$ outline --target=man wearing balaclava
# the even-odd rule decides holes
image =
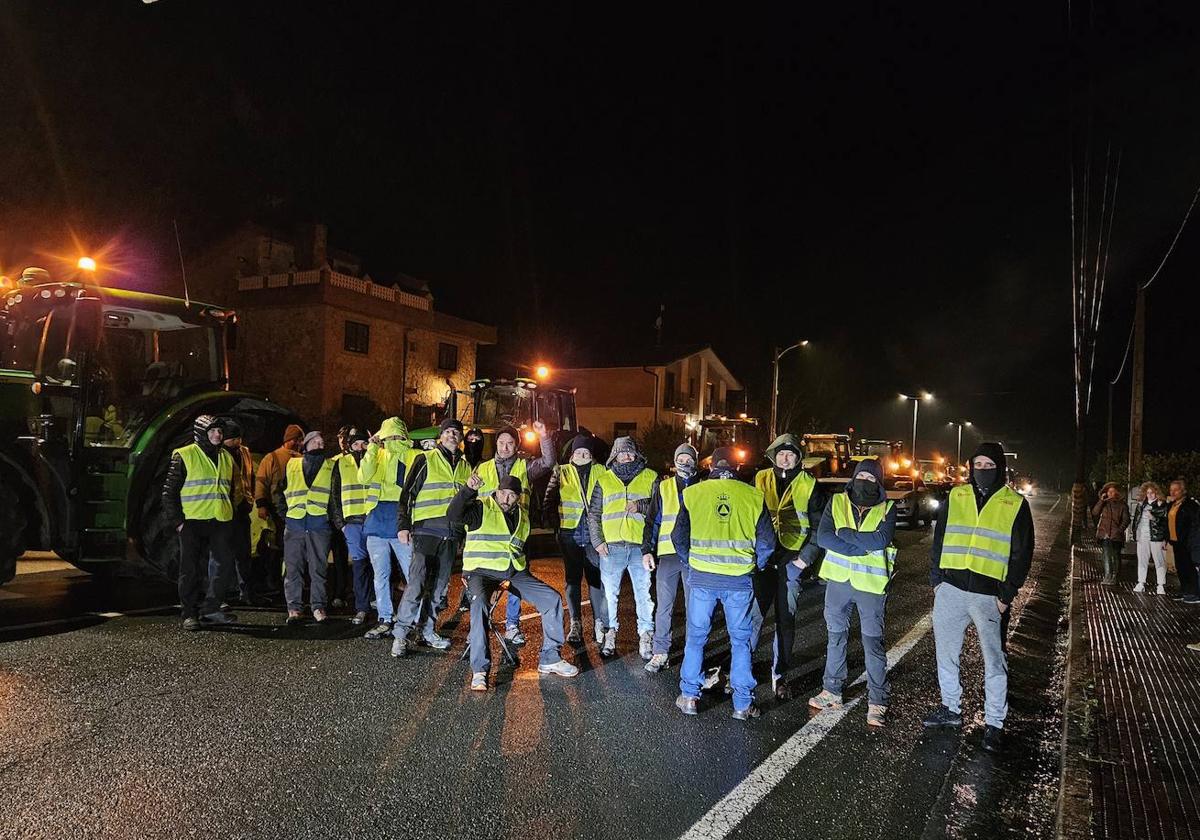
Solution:
[[[681,582],[684,590],[685,607],[688,589],[686,558],[681,558],[676,552],[671,536],[679,512],[684,490],[697,480],[697,451],[689,443],[682,443],[676,448],[673,459],[673,474],[656,482],[650,499],[639,502],[639,509],[644,506],[645,523],[642,540],[642,563],[647,572],[656,572],[656,611],[651,656],[644,669],[651,673],[659,673],[667,664],[670,645],[674,605]]]
[[[340,519],[341,496],[333,491],[334,461],[326,456],[324,439],[319,431],[310,431],[302,440],[302,456],[288,462],[283,480],[276,488],[276,507],[285,510],[284,551],[285,576],[284,585],[289,624],[300,622],[302,615],[304,578],[307,571],[310,585],[310,600],[313,617],[319,624],[327,619],[326,582],[331,530],[331,523]]]
[[[588,502],[605,468],[596,460],[604,445],[592,435],[581,433],[571,440],[566,447],[566,462],[555,467],[547,486],[542,512],[556,525],[556,537],[563,558],[566,592],[570,624],[566,640],[573,645],[582,645],[582,585],[586,578],[594,621],[594,633],[597,644],[602,644],[608,627],[607,601],[604,594],[599,557],[592,543],[586,511]]]
[[[234,571],[234,551],[232,543],[233,491],[233,458],[223,445],[223,428],[212,415],[200,415],[193,423],[194,443],[173,451],[162,493],[162,508],[167,521],[179,533],[180,559],[178,584],[184,631],[199,630],[205,624],[228,624],[237,620],[234,615],[220,611],[220,601],[229,587]],[[214,574],[208,575],[210,553],[214,563]],[[202,587],[207,576],[208,583],[207,593]]]
[[[992,753],[1002,751],[1003,727],[1007,712],[1007,663],[1003,640],[1003,617],[1029,573],[1034,547],[1034,527],[1029,505],[1023,497],[1007,485],[1007,464],[1002,445],[987,441],[981,444],[971,459],[970,482],[952,489],[943,513],[938,516],[931,549],[931,581],[935,594],[933,617],[941,705],[923,720],[925,727],[962,727],[959,661],[966,625],[974,623],[985,662],[985,725],[981,746]]]
[[[334,529],[343,535],[349,562],[356,613],[350,622],[355,625],[362,625],[366,620],[373,591],[373,577],[364,528],[366,517],[370,509],[369,489],[361,474],[361,466],[369,442],[367,436],[357,429],[350,429],[343,439],[339,434],[339,440],[345,445],[345,451],[334,458],[331,495],[340,500],[340,507],[331,518]]]
[[[883,643],[887,589],[894,571],[895,549],[893,545],[896,517],[895,505],[886,499],[881,462],[868,458],[858,464],[845,492],[833,495],[826,506],[819,525],[816,543],[826,551],[819,576],[826,581],[824,611],[828,634],[826,661],[822,692],[808,700],[810,707],[818,711],[841,708],[842,691],[847,675],[846,651],[852,613],[857,610],[868,678],[867,725],[877,727],[885,726],[890,689],[887,677],[887,661]]]

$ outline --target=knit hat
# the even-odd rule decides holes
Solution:
[[[359,441],[368,442],[369,438],[364,431],[356,429],[352,429],[349,434],[347,441],[348,446]]]
[[[512,426],[505,426],[497,431],[496,436],[497,441],[501,435],[507,435],[511,436],[516,444],[519,444],[521,440],[520,432]]]
[[[634,439],[628,436],[622,436],[616,438],[614,442],[607,461],[609,465],[614,464],[618,455],[627,452],[633,454],[635,457],[640,455],[638,448]]]
[[[311,441],[322,436],[321,432],[317,430],[313,430],[303,436],[302,451],[307,451]]]
[[[457,430],[461,435],[464,430],[463,424],[458,419],[451,417],[446,417],[439,425],[439,433],[440,433],[452,428]]]
[[[519,495],[523,492],[523,488],[519,479],[511,475],[507,475],[499,480],[497,490],[511,490]]]
[[[571,440],[567,453],[568,460],[572,456],[575,451],[579,449],[587,449],[595,460],[599,451],[599,441],[593,436],[589,434],[578,434]]]
[[[303,430],[298,424],[289,424],[286,428],[283,437],[283,443],[287,444],[294,441],[303,439],[304,434]]]
[[[233,417],[225,417],[220,420],[223,430],[225,439],[241,438],[243,435],[243,430],[239,423]]]
[[[698,459],[698,454],[696,449],[688,443],[683,443],[676,448],[673,457],[673,461],[679,458],[681,454],[689,455],[694,461]]]

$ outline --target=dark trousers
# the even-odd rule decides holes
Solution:
[[[1180,584],[1180,594],[1186,596],[1195,596],[1200,595],[1200,547],[1189,549],[1187,545],[1180,541],[1170,541]]]
[[[582,582],[586,578],[594,619],[606,629],[610,626],[606,600],[601,581],[599,558],[592,546],[581,546],[576,543],[572,532],[566,532],[559,530],[558,540],[564,563],[567,601],[571,621],[582,621]]]
[[[1099,539],[1103,562],[1104,578],[1114,578],[1119,575],[1123,540]]]
[[[328,558],[330,531],[306,531],[298,529],[286,529],[284,535],[284,553],[286,572],[284,587],[288,611],[301,611],[303,604],[304,576],[307,570],[310,583],[310,602],[313,610],[326,609],[326,577]]]
[[[186,619],[214,613],[219,610],[220,600],[228,588],[233,577],[235,563],[231,538],[232,530],[231,523],[214,520],[186,520],[179,532],[180,558],[178,585],[182,617]],[[208,574],[210,554],[212,558],[212,573]]]
[[[339,599],[347,602],[351,600],[353,589],[353,576],[346,538],[341,531],[334,529],[331,533],[330,547],[332,554],[332,565],[329,571],[327,591],[330,600]]]
[[[656,613],[652,652],[656,655],[669,653],[672,635],[673,612],[677,594],[681,584],[684,591],[684,603],[686,609],[688,588],[688,567],[685,561],[675,553],[660,556],[657,561],[655,590]]]
[[[436,613],[434,607],[439,593],[444,593],[448,587],[457,550],[457,541],[450,539],[439,539],[433,552],[427,551],[431,547],[418,538],[419,542],[415,542],[405,589],[396,613],[394,633],[407,633],[420,624],[422,635],[434,633]]]
[[[773,675],[782,676],[790,667],[795,635],[795,616],[801,589],[801,570],[790,563],[799,555],[797,551],[777,547],[766,568],[753,572],[754,601],[751,608],[752,627],[751,638],[752,650],[757,649],[760,633],[767,614],[773,606],[776,612],[776,632],[773,644]]]
[[[543,634],[539,663],[544,665],[553,664],[561,659],[560,648],[564,642],[562,602],[559,593],[526,570],[517,571],[510,566],[507,571],[476,569],[466,573],[466,585],[470,607],[470,627],[469,638],[471,669],[473,673],[486,672],[490,669],[489,631],[491,623],[489,608],[491,593],[504,581],[508,580],[510,591],[517,599],[531,604],[541,614]]]
[[[362,523],[346,523],[341,536],[346,544],[352,571],[355,612],[368,612],[374,591],[374,574],[368,551]]]
[[[265,568],[266,590],[275,593],[283,593],[283,545],[284,523],[282,518],[271,515],[273,531],[264,540],[260,549],[260,555],[263,559]]]

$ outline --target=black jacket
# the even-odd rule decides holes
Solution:
[[[415,502],[428,474],[428,464],[424,452],[413,461],[406,476],[397,508],[397,531],[414,531],[412,513]],[[463,526],[452,524],[448,516],[422,520],[418,526],[424,533],[412,533],[414,549],[428,555],[437,552],[440,543],[447,538],[461,541],[464,537]],[[452,470],[464,456],[460,449],[451,453],[442,448],[442,454],[446,456]]]
[[[450,502],[447,518],[453,525],[470,530],[476,530],[482,525],[483,515],[483,502],[478,499],[477,491],[464,485]],[[517,528],[519,509],[515,508],[505,513],[505,520],[510,534]]]
[[[1150,524],[1150,541],[1166,541],[1168,534],[1168,526],[1167,517],[1169,506],[1165,500],[1160,499],[1153,504],[1143,500],[1137,504],[1132,519],[1133,540],[1138,540],[1138,530],[1144,510],[1148,507],[1151,515]]]
[[[343,522],[340,493],[340,479],[339,472],[336,462],[334,462],[331,477],[330,497],[327,506],[326,515],[329,523],[332,527],[341,528]],[[288,476],[286,470],[282,479],[275,484],[273,503],[280,515],[286,517],[287,510],[286,495]]]
[[[183,485],[187,478],[186,467],[180,455],[174,452],[172,454],[162,492],[162,503],[163,513],[168,523],[172,528],[176,528],[185,521],[180,496]],[[217,448],[203,445],[200,447],[215,463],[219,463],[219,452]],[[230,482],[230,502],[232,507],[233,486]]]
[[[330,523],[336,528],[341,530],[348,524],[363,524],[366,518],[366,514],[345,517],[342,510],[341,497],[342,483],[340,465],[335,459],[331,483],[331,494],[329,512]],[[353,454],[347,453],[342,456],[353,459]]]
[[[1176,513],[1176,533],[1178,538],[1177,542],[1188,547],[1200,546],[1200,502],[1193,498],[1186,496]],[[1170,504],[1168,502],[1168,517]],[[1168,522],[1168,535],[1169,533],[1169,520]]]
[[[1023,499],[1013,526],[1007,574],[1005,580],[1001,581],[966,569],[944,569],[940,567],[940,559],[945,535],[948,504],[938,507],[931,551],[931,585],[935,587],[942,582],[948,583],[963,591],[992,595],[1006,604],[1010,604],[1025,581],[1031,565],[1034,548],[1034,527],[1031,512],[1027,500]],[[975,498],[978,507],[982,507],[977,492]]]

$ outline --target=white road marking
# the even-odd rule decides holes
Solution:
[[[100,618],[108,620],[124,617],[158,612],[169,609],[179,609],[179,604],[166,604],[153,607],[144,608],[122,612],[86,612],[69,617],[15,625],[0,625],[0,634],[19,631],[77,623],[93,618]]]
[[[827,710],[815,716],[769,756],[746,778],[716,804],[683,835],[681,840],[721,840],[730,835],[751,812],[847,714],[861,702],[865,695],[861,694],[837,710]],[[927,613],[887,652],[888,670],[892,669],[930,631],[932,624],[932,613]],[[850,686],[855,686],[865,682],[867,676],[865,670]]]
[[[1053,512],[1061,501],[1064,495],[1060,493],[1057,498],[1053,506],[1047,512],[1047,514],[1053,513]]]

